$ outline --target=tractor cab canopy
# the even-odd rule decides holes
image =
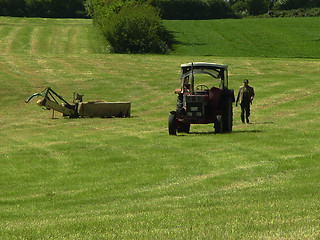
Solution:
[[[220,79],[220,89],[222,90],[228,87],[228,66],[226,65],[222,65],[213,63],[199,62],[194,62],[196,63],[192,63],[182,64],[181,67],[181,92],[185,91],[186,86],[191,92],[192,93],[194,93],[194,75],[197,74],[206,74],[211,76],[215,79]]]

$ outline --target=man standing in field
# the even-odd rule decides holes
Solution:
[[[249,82],[246,78],[244,81],[244,85],[240,87],[238,93],[236,101],[236,108],[238,104],[239,101],[241,108],[241,119],[244,124],[245,122],[244,116],[246,116],[246,122],[249,123],[250,109],[250,103],[251,105],[255,94],[254,91],[253,87],[249,86]]]

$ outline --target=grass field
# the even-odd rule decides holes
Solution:
[[[320,23],[320,18],[316,17],[312,18],[285,18],[279,19],[275,18],[245,19],[231,19],[200,21],[166,21],[165,25],[176,37],[179,43],[176,47],[174,55],[193,55],[245,57],[277,57],[320,58],[320,50],[319,46],[320,38],[320,33],[319,29]]]
[[[281,58],[267,58],[255,55],[259,51],[254,49],[243,58],[239,52],[222,53],[217,56],[201,56],[210,45],[203,45],[199,55],[195,55],[195,45],[177,45],[177,52],[166,56],[156,55],[121,55],[103,54],[105,48],[98,33],[89,20],[4,18],[0,16],[0,170],[0,239],[320,239],[319,197],[320,119],[320,84],[319,79],[320,61],[315,54],[301,58],[296,54]],[[180,64],[193,61],[215,62],[229,65],[231,87],[237,90],[245,76],[256,90],[256,97],[252,107],[252,124],[245,125],[240,122],[238,107],[234,109],[234,123],[233,132],[229,134],[214,134],[212,125],[191,126],[191,133],[169,137],[167,127],[168,112],[175,109],[176,97],[172,91],[179,86]],[[50,86],[70,102],[74,91],[84,94],[84,100],[132,101],[132,118],[101,118],[65,119],[57,113],[54,120],[50,111],[44,111],[33,101],[27,105],[23,102],[32,94]],[[313,28],[306,23],[304,31],[311,33]],[[315,46],[310,43],[305,46],[309,53]],[[256,19],[249,19],[247,24],[255,24]],[[277,19],[275,26],[287,20]],[[188,54],[182,55],[182,48],[188,49]]]

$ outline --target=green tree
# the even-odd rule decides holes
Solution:
[[[249,14],[252,15],[257,15],[266,13],[268,10],[268,4],[267,0],[247,0],[245,1]]]
[[[168,51],[169,47],[167,41],[169,38],[162,24],[162,21],[156,9],[150,5],[144,4],[130,4],[123,7],[118,13],[111,16],[104,30],[107,40],[111,45],[114,52],[119,53],[164,53]]]
[[[26,16],[25,11],[25,0],[0,0],[0,15],[7,16],[12,16],[19,17]]]
[[[52,16],[52,12],[50,9],[51,4],[51,0],[25,0],[26,8],[26,12],[27,16],[32,17],[50,17]]]
[[[133,0],[86,0],[85,7],[88,15],[92,17],[94,21],[101,29],[106,39],[110,44],[113,51],[117,53],[146,53],[150,52],[157,53],[164,53],[169,50],[170,42],[170,35],[164,28],[158,11],[144,0],[137,1]]]
[[[248,15],[248,9],[247,4],[243,1],[241,0],[236,2],[232,5],[232,9],[236,15],[237,14],[239,16],[244,16]]]
[[[76,17],[82,12],[84,12],[83,0],[67,0],[69,1],[63,0],[51,0],[51,5],[50,9],[54,17]]]

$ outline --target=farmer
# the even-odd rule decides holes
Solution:
[[[244,81],[244,85],[239,88],[239,90],[236,101],[236,108],[238,104],[239,101],[241,108],[241,119],[244,124],[245,122],[244,116],[245,117],[246,115],[246,122],[249,123],[250,109],[250,103],[251,105],[255,94],[254,91],[253,87],[249,86],[249,82],[246,78]]]

